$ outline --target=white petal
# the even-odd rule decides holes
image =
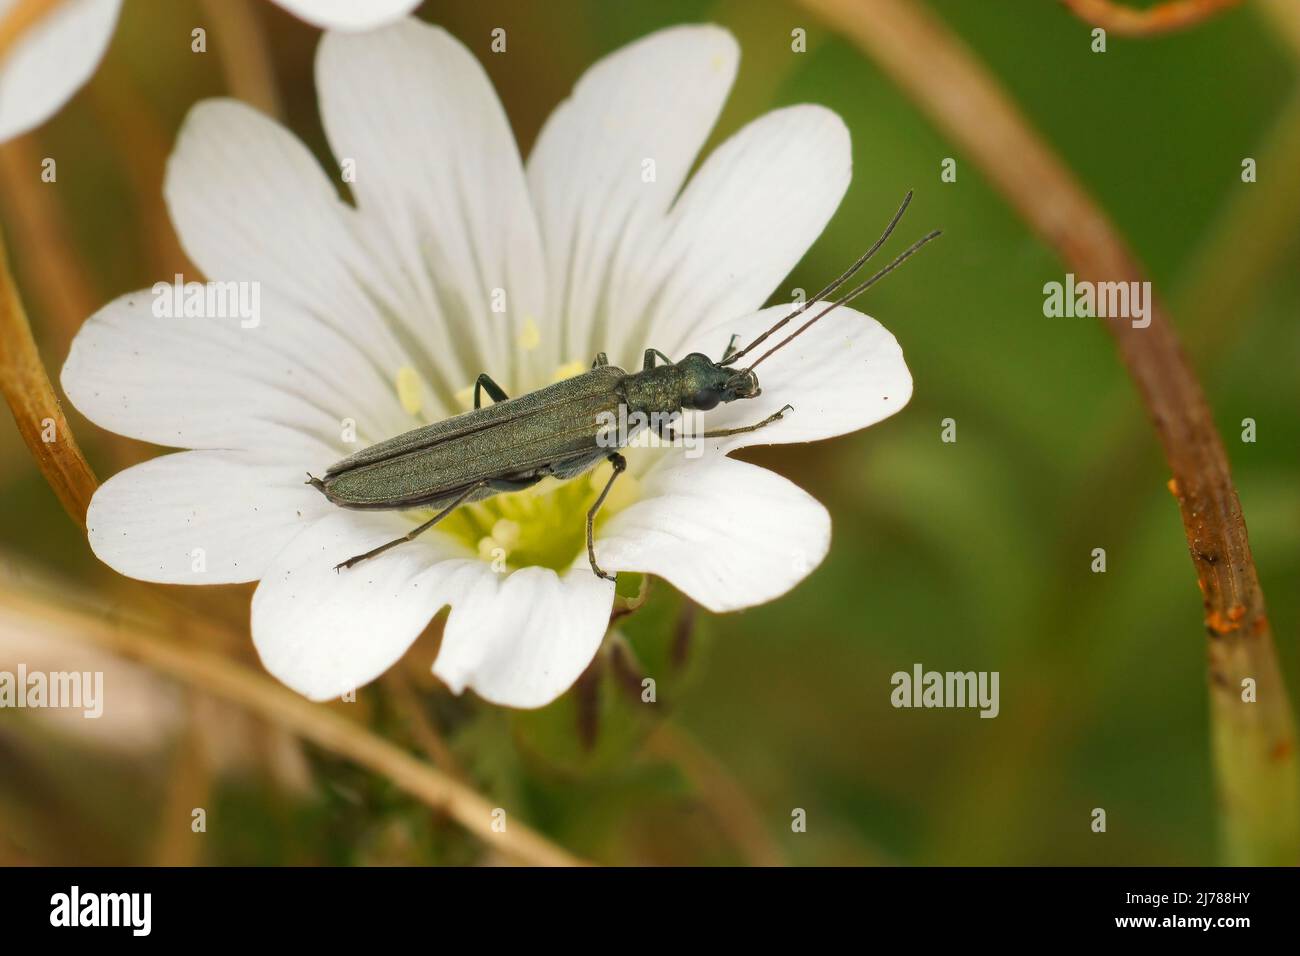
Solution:
[[[121,0],[70,0],[55,6],[28,29],[0,63],[0,143],[38,125],[58,111],[93,74],[107,47],[117,20]],[[0,0],[0,19],[7,17],[21,0]]]
[[[429,381],[444,412],[450,410],[450,397],[461,385],[438,381],[427,360],[409,340],[413,334],[405,322],[417,320],[389,297],[386,279],[355,233],[355,212],[340,201],[335,188],[303,144],[287,130],[246,105],[228,100],[208,100],[190,110],[168,163],[164,189],[170,212],[186,253],[211,280],[257,282],[264,299],[279,299],[314,320],[313,327],[324,325],[388,379],[409,364]],[[305,329],[300,350],[313,343],[313,335]]]
[[[595,577],[586,566],[563,575],[535,566],[506,575],[495,573],[490,563],[472,557],[452,539],[432,532],[346,571],[333,572],[333,565],[403,534],[411,523],[391,514],[337,511],[316,522],[289,545],[268,567],[253,600],[253,639],[264,664],[275,677],[314,700],[336,697],[375,678],[397,661],[442,606],[452,605],[434,672],[458,693],[469,686],[491,702],[518,707],[543,706],[568,688],[592,659],[604,635],[613,596],[612,585]]]
[[[414,331],[447,376],[460,376],[456,389],[469,385],[484,370],[505,385],[520,382],[521,351],[515,343],[530,319],[540,321],[546,306],[540,242],[517,148],[505,113],[481,65],[465,47],[441,29],[409,19],[366,34],[326,34],[318,53],[316,71],[323,123],[336,159],[355,163],[353,190],[366,240],[388,268],[387,283],[404,297],[404,307],[422,319]]]
[[[849,132],[838,115],[820,106],[804,105],[773,111],[747,125],[710,155],[673,209],[657,247],[633,270],[633,279],[614,298],[616,314],[642,317],[639,323],[624,326],[624,336],[615,348],[624,361],[632,361],[644,348],[655,347],[676,357],[686,336],[698,328],[756,311],[805,254],[838,207],[851,178],[852,159]]]
[[[315,701],[337,697],[378,677],[398,660],[450,596],[448,582],[456,584],[454,571],[463,564],[483,565],[482,561],[450,560],[464,555],[451,538],[431,532],[350,569],[334,572],[334,565],[403,534],[411,528],[410,522],[392,513],[365,513],[334,510],[298,535],[266,568],[252,601],[252,639],[266,669],[285,684]]]
[[[99,425],[130,437],[172,447],[241,449],[260,452],[268,459],[299,462],[298,473],[321,464],[322,448],[326,465],[354,449],[341,444],[342,419],[356,420],[359,441],[374,442],[411,427],[392,390],[379,378],[373,364],[346,339],[304,311],[263,291],[259,325],[246,329],[239,318],[155,317],[152,306],[159,300],[151,290],[125,295],[99,311],[78,330],[62,372],[62,386],[75,407]]]
[[[901,410],[912,394],[912,378],[895,337],[874,319],[849,307],[841,307],[823,317],[817,324],[766,360],[756,369],[762,391],[759,397],[722,406],[703,416],[703,427],[710,430],[743,426],[759,422],[788,403],[794,407],[784,418],[756,431],[722,439],[717,446],[729,450],[749,445],[780,444],[821,440],[865,428]],[[726,322],[691,336],[683,352],[701,351],[718,359],[734,332],[742,345],[751,341],[797,307],[789,303],[762,310],[734,322]],[[816,303],[740,362],[756,359],[813,316],[825,303]]]
[[[734,79],[740,51],[731,34],[716,26],[680,26],[656,32],[601,59],[583,75],[569,98],[549,117],[528,160],[528,177],[542,230],[553,313],[565,324],[562,360],[589,359],[595,352],[610,348],[609,325],[636,318],[615,312],[609,294],[626,280],[633,253],[642,254],[647,244],[657,242],[661,223],[716,120]],[[652,161],[654,180],[645,181]]]
[[[274,0],[282,7],[301,19],[320,28],[346,30],[366,30],[395,20],[409,13],[417,7],[422,0]]]
[[[203,451],[166,455],[122,471],[103,484],[94,494],[87,515],[89,542],[97,557],[121,573],[141,580],[179,584],[225,584],[257,580],[275,554],[314,518],[333,509],[317,491],[303,484],[302,472],[290,466],[272,466],[248,461],[247,455]]]
[[[606,632],[614,594],[613,584],[594,575],[585,559],[562,574],[543,567],[527,567],[507,575],[495,574],[485,562],[467,563],[460,571],[459,596],[454,598],[433,672],[458,693],[467,686],[492,703],[521,708],[536,708],[551,702],[573,684],[592,660]]]
[[[689,459],[680,449],[664,449],[659,460],[640,478],[644,497],[613,517],[601,532],[596,544],[597,561],[606,569],[648,572],[662,577],[710,611],[725,612],[764,603],[789,591],[821,562],[830,544],[830,517],[822,505],[787,479],[760,467],[714,454]]]

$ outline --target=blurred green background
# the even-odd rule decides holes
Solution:
[[[787,475],[829,506],[835,529],[830,558],[789,597],[742,614],[698,617],[686,657],[671,647],[681,601],[662,583],[623,628],[658,685],[659,708],[629,698],[614,671],[539,713],[514,714],[446,694],[410,665],[422,713],[444,732],[473,783],[576,854],[607,863],[1203,864],[1219,861],[1199,594],[1162,456],[1101,319],[1044,318],[1042,286],[1067,270],[869,59],[798,4],[766,0],[546,3],[425,2],[418,14],[451,30],[484,61],[526,152],[547,114],[595,58],[663,25],[711,20],[732,29],[743,48],[739,79],[709,146],[773,106],[816,101],[840,113],[854,135],[854,179],[839,213],[782,289],[817,288],[859,254],[910,187],[917,190],[905,234],[940,225],[946,237],[863,306],[897,334],[916,381],[912,403],[896,417],[857,435],[814,445],[743,453]],[[1168,302],[1226,441],[1289,685],[1300,688],[1300,480],[1300,217],[1294,215],[1300,144],[1296,47],[1269,6],[1249,3],[1187,33],[1090,49],[1089,26],[1043,0],[937,0],[930,5],[973,48],[1124,232]],[[416,863],[481,861],[481,845],[380,779],[339,760],[225,718],[220,707],[147,679],[138,693],[158,696],[137,746],[88,737],[77,728],[10,711],[0,722],[0,862]],[[0,218],[47,366],[56,375],[78,323],[101,303],[184,270],[160,201],[162,162],[189,105],[228,90],[208,6],[169,0],[130,0],[97,76],[59,115],[3,154]],[[59,575],[86,591],[131,604],[141,597],[97,562],[36,471],[11,424],[0,425],[0,548],[6,563]],[[268,3],[250,4],[271,48],[286,123],[326,158],[311,75],[317,32]],[[890,675],[920,662],[928,669],[1000,671],[1001,712],[892,709]],[[206,618],[246,629],[248,588],[164,589]],[[107,435],[68,410],[100,478],[154,451]],[[355,713],[399,743],[412,740],[397,694],[383,683],[362,690]],[[200,844],[179,846],[160,831],[177,807],[208,806],[210,830]],[[42,187],[27,160],[58,156],[59,188]],[[209,26],[209,54],[189,52],[189,30]],[[493,27],[507,28],[508,55],[487,53]],[[1242,158],[1259,159],[1258,183],[1241,183]],[[1107,809],[1107,833],[1090,831],[1092,808]],[[940,442],[940,421],[957,420],[957,443]],[[807,29],[808,52],[791,53],[793,28]],[[940,182],[943,158],[958,160],[957,182]],[[1090,572],[1095,547],[1107,549],[1107,573]],[[1256,443],[1240,441],[1245,417],[1259,423]],[[806,810],[807,832],[791,832],[793,809]]]

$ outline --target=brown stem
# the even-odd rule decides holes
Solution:
[[[47,481],[70,516],[84,529],[87,506],[98,484],[76,441],[40,359],[27,317],[10,272],[4,242],[0,237],[0,386],[23,438]]]
[[[1274,29],[1274,33],[1280,36],[1290,49],[1292,59],[1300,55],[1300,10],[1293,0],[1261,0],[1257,6]]]
[[[227,88],[232,95],[248,103],[270,117],[281,116],[281,104],[267,38],[259,20],[260,13],[249,0],[202,0],[202,10],[212,25],[209,39],[214,43]]]
[[[1296,863],[1300,856],[1293,718],[1277,662],[1270,626],[1228,460],[1201,387],[1188,364],[1161,302],[1152,300],[1149,327],[1135,328],[1130,321],[1107,321],[1123,360],[1143,399],[1173,475],[1170,485],[1178,502],[1203,601],[1208,648],[1214,744],[1227,847],[1232,862]],[[968,156],[1025,220],[1084,281],[1143,281],[1143,270],[1118,231],[1061,160],[1033,131],[999,84],[956,36],[921,4],[905,0],[803,0],[864,49]],[[1254,680],[1257,702],[1243,702],[1243,681]]]
[[[192,811],[206,805],[211,795],[214,781],[211,763],[196,722],[196,701],[193,695],[185,701],[182,728],[174,745],[165,792],[157,820],[156,843],[150,864],[157,866],[194,866],[202,860],[202,845],[192,828]]]
[[[709,809],[717,824],[727,836],[730,843],[742,852],[749,863],[756,866],[780,866],[785,862],[780,847],[769,833],[762,815],[744,789],[723,764],[684,730],[665,720],[651,734],[645,742],[646,752],[675,764],[693,784],[700,799]]]
[[[604,672],[604,657],[598,653],[574,684],[573,689],[576,712],[576,731],[583,750],[589,753],[593,750],[599,737],[600,725],[600,690]]]
[[[1300,178],[1292,174],[1300,157],[1300,85],[1296,86],[1274,117],[1268,134],[1246,154],[1257,159],[1260,181],[1234,189],[1207,235],[1181,272],[1189,278],[1173,301],[1188,348],[1196,356],[1210,356],[1221,351],[1231,331],[1240,335],[1261,281],[1286,261],[1295,234],[1300,230]],[[1224,317],[1236,314],[1242,318],[1236,323],[1224,322]]]
[[[0,581],[0,615],[20,615],[29,626],[42,626],[66,640],[95,645],[256,714],[331,752],[343,756],[390,780],[394,785],[433,809],[447,814],[484,843],[519,862],[542,865],[574,865],[582,862],[519,820],[508,818],[505,831],[496,830],[493,804],[477,792],[324,705],[311,702],[254,671],[208,651],[173,643],[152,632],[146,622],[104,619],[66,599],[40,599],[29,581],[15,586]]]
[[[45,157],[35,134],[26,134],[0,145],[0,197],[16,250],[22,251],[15,264],[36,314],[43,320],[47,346],[57,354],[64,354],[81,324],[98,306],[101,300],[88,276],[89,270],[67,266],[79,260],[66,210],[56,197],[59,185],[42,181],[42,161]]]
[[[392,695],[395,703],[406,722],[416,745],[428,756],[432,763],[450,776],[461,782],[468,782],[468,777],[457,761],[449,745],[426,713],[422,702],[409,677],[398,665],[383,676],[383,682]]]
[[[170,220],[160,183],[164,182],[173,135],[160,120],[157,107],[144,96],[136,79],[120,60],[105,63],[86,88],[90,101],[106,134],[104,144],[106,151],[115,157],[117,167],[127,181],[127,192],[136,227],[145,235],[145,247],[149,254],[146,264],[147,275],[169,279],[178,273],[191,273],[196,271],[185,255]],[[88,310],[78,320],[84,320]]]
[[[1081,19],[1110,33],[1133,37],[1154,35],[1172,32],[1194,26],[1225,10],[1238,5],[1242,0],[1169,0],[1144,9],[1136,9],[1111,0],[1062,0],[1065,6]]]

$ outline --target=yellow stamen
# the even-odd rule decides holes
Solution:
[[[516,547],[520,541],[522,530],[518,522],[503,518],[496,521],[492,530],[492,538],[508,551]]]
[[[532,316],[528,314],[525,318],[523,327],[517,339],[517,343],[522,350],[533,351],[541,344],[541,332],[536,322]]]
[[[408,365],[397,370],[395,382],[398,398],[404,410],[412,416],[419,414],[423,404],[422,385],[418,374],[414,368]]]
[[[474,385],[470,385],[456,392],[453,397],[458,406],[465,410],[470,410],[473,406]]]
[[[610,478],[613,466],[603,461],[587,474],[565,482],[549,476],[528,488],[512,493],[502,493],[457,509],[440,526],[442,532],[459,540],[469,551],[501,572],[535,565],[564,571],[585,553],[585,516]],[[613,486],[595,523],[598,530],[618,512],[640,499],[643,493],[632,472],[625,472]],[[551,381],[558,382],[588,370],[589,362],[575,361],[556,367]],[[464,410],[472,407],[472,385],[456,393],[455,398]],[[526,384],[515,394],[525,394]]]
[[[559,382],[573,377],[580,374],[588,369],[587,362],[575,361],[564,364],[557,368],[552,378],[552,382]]]

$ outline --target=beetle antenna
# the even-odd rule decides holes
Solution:
[[[880,248],[892,233],[901,219],[913,196],[913,191],[909,190],[897,211],[878,240],[842,274],[821,290],[779,321],[742,349],[728,356],[717,364],[724,366],[730,365],[752,350],[789,322],[804,312],[818,301],[826,298],[835,292],[857,273]]]
[[[799,328],[753,362],[749,367],[750,372],[765,359],[788,344],[826,315],[856,298],[885,276],[894,270],[926,244],[941,235],[941,230],[935,230],[915,242],[896,257],[892,262],[837,300],[827,306]]]

